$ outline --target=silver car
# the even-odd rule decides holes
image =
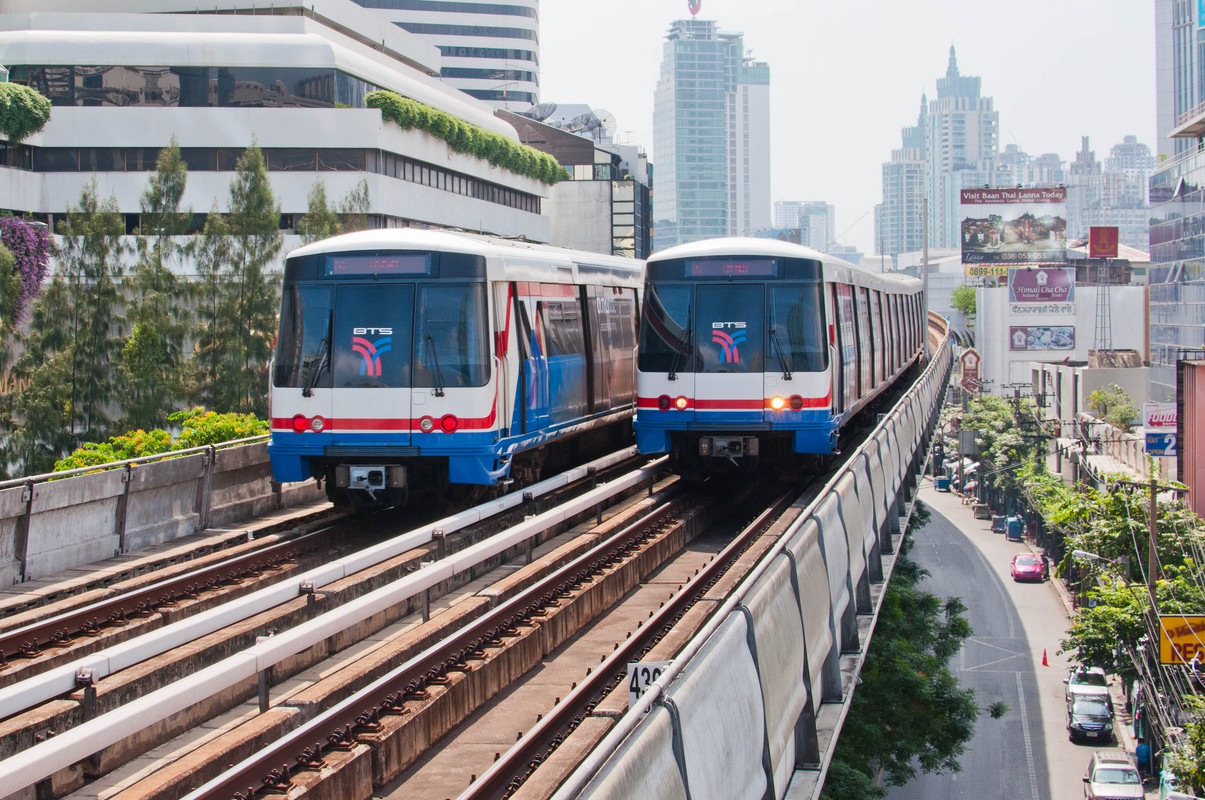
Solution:
[[[1089,763],[1087,773],[1083,780],[1085,785],[1085,797],[1091,800],[1124,800],[1144,797],[1144,788],[1139,774],[1128,754],[1122,749],[1095,751]]]

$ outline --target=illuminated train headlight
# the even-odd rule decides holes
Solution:
[[[433,419],[429,417],[423,417],[419,423],[419,428],[422,432],[427,433],[431,432],[434,428],[435,423]]]
[[[302,415],[298,414],[292,418],[291,423],[292,430],[297,433],[303,433],[308,427],[308,420]]]
[[[680,396],[674,400],[674,407],[679,410],[683,410],[687,408],[688,402],[684,396]]]
[[[326,422],[321,416],[315,416],[310,422],[310,428],[316,432],[321,432],[326,426]]]
[[[790,409],[797,411],[803,407],[803,398],[798,395],[792,395],[789,401]]]
[[[443,431],[447,433],[451,433],[457,430],[459,426],[458,418],[453,415],[449,414],[444,416],[440,419],[440,426]]]
[[[658,398],[657,403],[659,409],[664,411],[669,409],[671,405],[671,398],[667,395],[663,395]]]
[[[781,396],[776,396],[770,399],[770,406],[773,410],[778,411],[782,410],[786,406],[786,401]]]

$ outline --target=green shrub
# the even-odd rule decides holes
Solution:
[[[453,150],[469,154],[520,175],[551,184],[568,177],[568,173],[549,155],[525,145],[518,144],[504,136],[483,129],[409,98],[388,91],[378,90],[368,94],[364,100],[367,106],[381,111],[383,119],[390,121],[405,129],[419,129],[445,140]]]
[[[208,445],[214,445],[269,433],[269,424],[249,414],[218,414],[198,407],[169,415],[169,421],[181,425],[181,435],[174,439],[168,431],[160,429],[145,431],[140,429],[116,436],[105,442],[84,444],[68,456],[56,462],[53,471],[57,472],[156,455],[172,451]]]
[[[41,131],[51,116],[51,104],[50,100],[31,88],[20,84],[10,83],[0,83],[0,132],[7,136],[10,144],[17,144],[28,136]]]

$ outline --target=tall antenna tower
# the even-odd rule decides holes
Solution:
[[[1109,289],[1112,283],[1112,262],[1108,259],[1103,259],[1099,272],[1096,316],[1095,349],[1099,351],[1104,350],[1112,350],[1111,293]]]

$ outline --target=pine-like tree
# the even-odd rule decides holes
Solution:
[[[341,231],[338,216],[329,206],[327,201],[325,185],[320,178],[312,188],[308,197],[308,211],[298,221],[295,228],[296,232],[301,236],[304,243],[309,243],[332,236]]]
[[[190,250],[186,237],[191,225],[192,209],[181,209],[181,202],[187,180],[187,169],[174,136],[171,144],[160,151],[156,167],[142,196],[142,219],[137,242],[139,258],[128,286],[130,290],[128,317],[132,327],[122,350],[123,402],[123,430],[161,428],[183,392],[183,344],[191,323],[186,297],[191,285],[181,280],[172,269]]]
[[[271,354],[275,331],[278,300],[277,276],[268,269],[281,250],[280,207],[271,189],[262,152],[254,144],[238,159],[236,178],[232,181],[229,213],[223,219],[208,222],[201,247],[202,303],[209,307],[200,314],[199,346],[201,361],[199,396],[208,408],[216,411],[266,414],[266,367]]]
[[[24,390],[13,396],[7,411],[18,424],[10,436],[6,454],[10,463],[18,464],[26,474],[48,471],[55,461],[85,441],[99,441],[109,436],[109,412],[117,398],[113,369],[122,340],[117,281],[122,272],[124,223],[115,198],[99,200],[95,179],[83,188],[78,208],[69,208],[58,230],[64,241],[58,269],[33,309],[30,335],[13,371],[15,377],[26,383]]]

